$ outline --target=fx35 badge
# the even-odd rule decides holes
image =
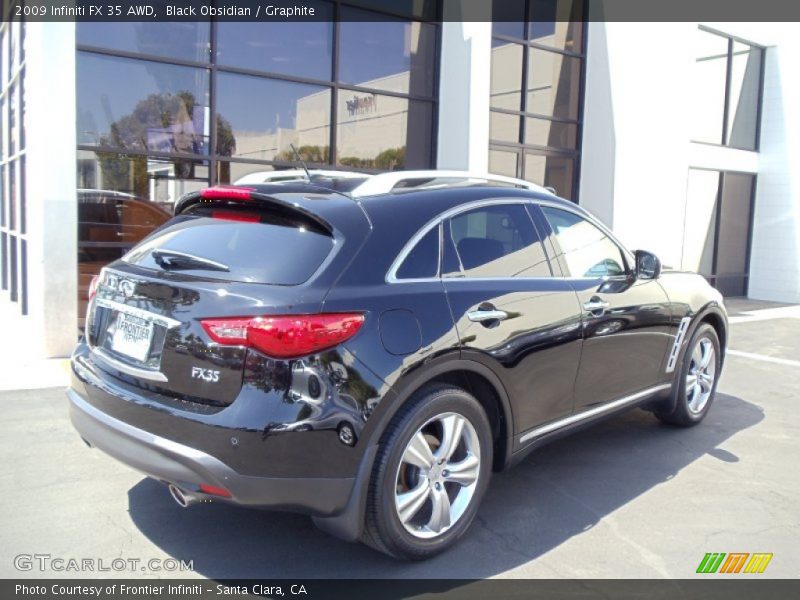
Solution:
[[[207,382],[218,382],[219,378],[220,372],[216,370],[206,369],[198,367],[192,367],[192,378],[201,379]]]

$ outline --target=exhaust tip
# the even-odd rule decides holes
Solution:
[[[198,500],[192,495],[185,492],[173,484],[169,484],[168,489],[171,496],[176,503],[183,508],[187,508]]]

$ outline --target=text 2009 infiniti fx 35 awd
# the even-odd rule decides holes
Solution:
[[[619,411],[641,405],[666,423],[688,427],[702,421],[713,402],[727,338],[727,319],[720,295],[699,275],[665,271],[652,253],[627,251],[608,230],[580,208],[542,188],[516,180],[451,172],[408,172],[338,180],[317,176],[308,181],[211,188],[185,196],[176,205],[176,216],[101,273],[92,290],[85,337],[72,357],[71,418],[80,435],[91,445],[165,483],[181,505],[209,499],[309,513],[321,528],[349,540],[360,539],[389,555],[420,560],[448,548],[468,530],[493,471],[505,469],[538,445]]]

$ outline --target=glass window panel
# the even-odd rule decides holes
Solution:
[[[526,112],[547,116],[570,119],[578,119],[578,112],[580,93],[580,84],[581,60],[556,53],[534,48],[529,48],[527,104]]]
[[[521,110],[523,45],[511,43],[494,39],[491,58],[491,73],[490,90],[492,107],[514,110]]]
[[[6,175],[7,165],[0,164],[0,227],[5,227],[6,223],[6,215],[7,195],[5,187],[7,178]]]
[[[732,173],[724,173],[720,210],[719,231],[717,242],[717,262],[715,275],[745,275],[747,271],[747,257],[750,234],[750,217],[752,209],[752,199],[753,187],[755,179],[753,175]]]
[[[207,186],[209,180],[197,177],[200,173],[207,174],[207,162],[179,160],[160,160],[143,156],[79,151],[77,164],[78,202],[78,289],[79,315],[85,314],[88,290],[92,277],[98,274],[103,266],[119,258],[143,238],[167,221],[172,216],[174,202],[184,194]]]
[[[329,153],[331,92],[329,88],[259,77],[218,73],[217,101],[218,105],[217,150],[219,155],[242,157],[252,159],[293,161],[295,157],[290,144],[295,145],[310,162],[327,162]]]
[[[477,209],[460,214],[450,220],[450,231],[465,277],[550,277],[551,272],[542,244],[526,210],[522,205],[504,205]]]
[[[78,44],[88,45],[129,52],[176,58],[189,61],[209,62],[210,23],[205,22],[103,22],[78,22],[76,36]]]
[[[8,289],[8,267],[7,263],[8,249],[8,235],[3,231],[0,235],[0,261],[2,264],[0,271],[0,287],[3,291]]]
[[[16,223],[17,191],[17,176],[16,167],[17,161],[8,162],[8,169],[7,173],[9,182],[7,203],[8,201],[8,228],[12,230],[16,229]]]
[[[563,258],[571,277],[588,278],[622,275],[626,272],[625,261],[620,249],[604,232],[588,221],[569,211],[542,206],[542,211],[553,229]]]
[[[693,105],[691,128],[691,140],[717,144],[722,143],[725,95],[727,72],[728,39],[697,29],[695,52],[696,59],[691,86]]]
[[[348,0],[348,4],[360,5],[373,10],[380,11],[411,18],[425,20],[437,20],[437,6],[441,0]],[[360,19],[374,20],[377,17],[369,12],[368,15],[361,14]]]
[[[582,53],[583,13],[583,0],[531,0],[528,38],[533,42],[576,53]]]
[[[397,279],[414,279],[435,277],[438,275],[439,261],[439,227],[434,227],[418,242],[410,252],[397,271]]]
[[[262,164],[221,161],[217,163],[217,179],[216,184],[229,184],[262,183],[268,180],[274,181],[273,174],[280,172],[280,168],[270,165]],[[297,169],[291,169],[291,175],[286,176],[294,181],[297,177]]]
[[[517,161],[518,153],[493,149],[489,151],[489,173],[512,177],[517,177]]]
[[[160,159],[151,157],[102,152],[78,151],[77,180],[80,195],[82,190],[94,190],[104,193],[131,197],[156,204],[167,213],[171,213],[174,202],[186,193],[208,186],[208,161],[180,159]]]
[[[8,75],[7,61],[8,55],[7,47],[8,43],[8,29],[6,28],[0,32],[0,86],[4,87],[7,81]]]
[[[500,141],[518,143],[520,136],[520,117],[516,115],[511,115],[503,113],[490,112],[490,139]]]
[[[524,38],[525,2],[502,0],[492,0],[492,33],[495,35],[504,35],[520,39]]]
[[[78,143],[121,148],[164,152],[207,153],[209,131],[208,106],[208,70],[78,52],[77,58],[77,97]]]
[[[338,164],[345,167],[391,170],[421,168],[431,168],[432,103],[374,94],[340,90],[337,112],[338,125],[337,138],[337,150]]]
[[[385,21],[362,21],[372,14],[358,9],[342,7],[340,29],[339,81],[354,85],[420,96],[433,96],[436,37],[436,27],[429,23],[413,22],[387,17]]]
[[[19,207],[20,233],[25,234],[27,229],[27,220],[26,175],[26,157],[23,153],[17,160],[19,171]]]
[[[332,41],[333,35],[332,6],[325,2],[307,4],[315,9],[315,15],[330,15],[326,19],[318,21],[296,22],[219,22],[217,33],[217,61],[219,65],[286,74],[294,76],[330,80],[332,75]]]
[[[762,50],[745,44],[734,41],[731,68],[731,76],[727,139],[727,144],[739,148],[755,150],[756,146],[757,123],[761,73]]]
[[[747,295],[747,288],[748,276],[723,276],[714,277],[713,286],[725,297],[743,297]]]
[[[524,166],[524,177],[527,181],[554,188],[558,196],[568,199],[573,199],[573,187],[575,164],[575,159],[567,157],[538,155],[526,152]]]
[[[7,140],[5,132],[7,127],[7,120],[5,108],[6,106],[6,99],[4,95],[0,100],[0,160],[5,160],[7,156]]]
[[[577,147],[577,124],[531,118],[526,118],[525,140],[525,144],[527,144],[573,150]]]
[[[13,84],[7,88],[6,95],[8,101],[7,105],[8,115],[8,153],[9,157],[13,156],[17,150],[17,141],[18,137],[17,124],[17,103],[16,84]]]

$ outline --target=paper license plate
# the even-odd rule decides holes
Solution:
[[[141,318],[124,313],[118,313],[116,320],[116,327],[111,342],[111,348],[116,352],[145,363],[148,357],[154,330],[154,324]]]

